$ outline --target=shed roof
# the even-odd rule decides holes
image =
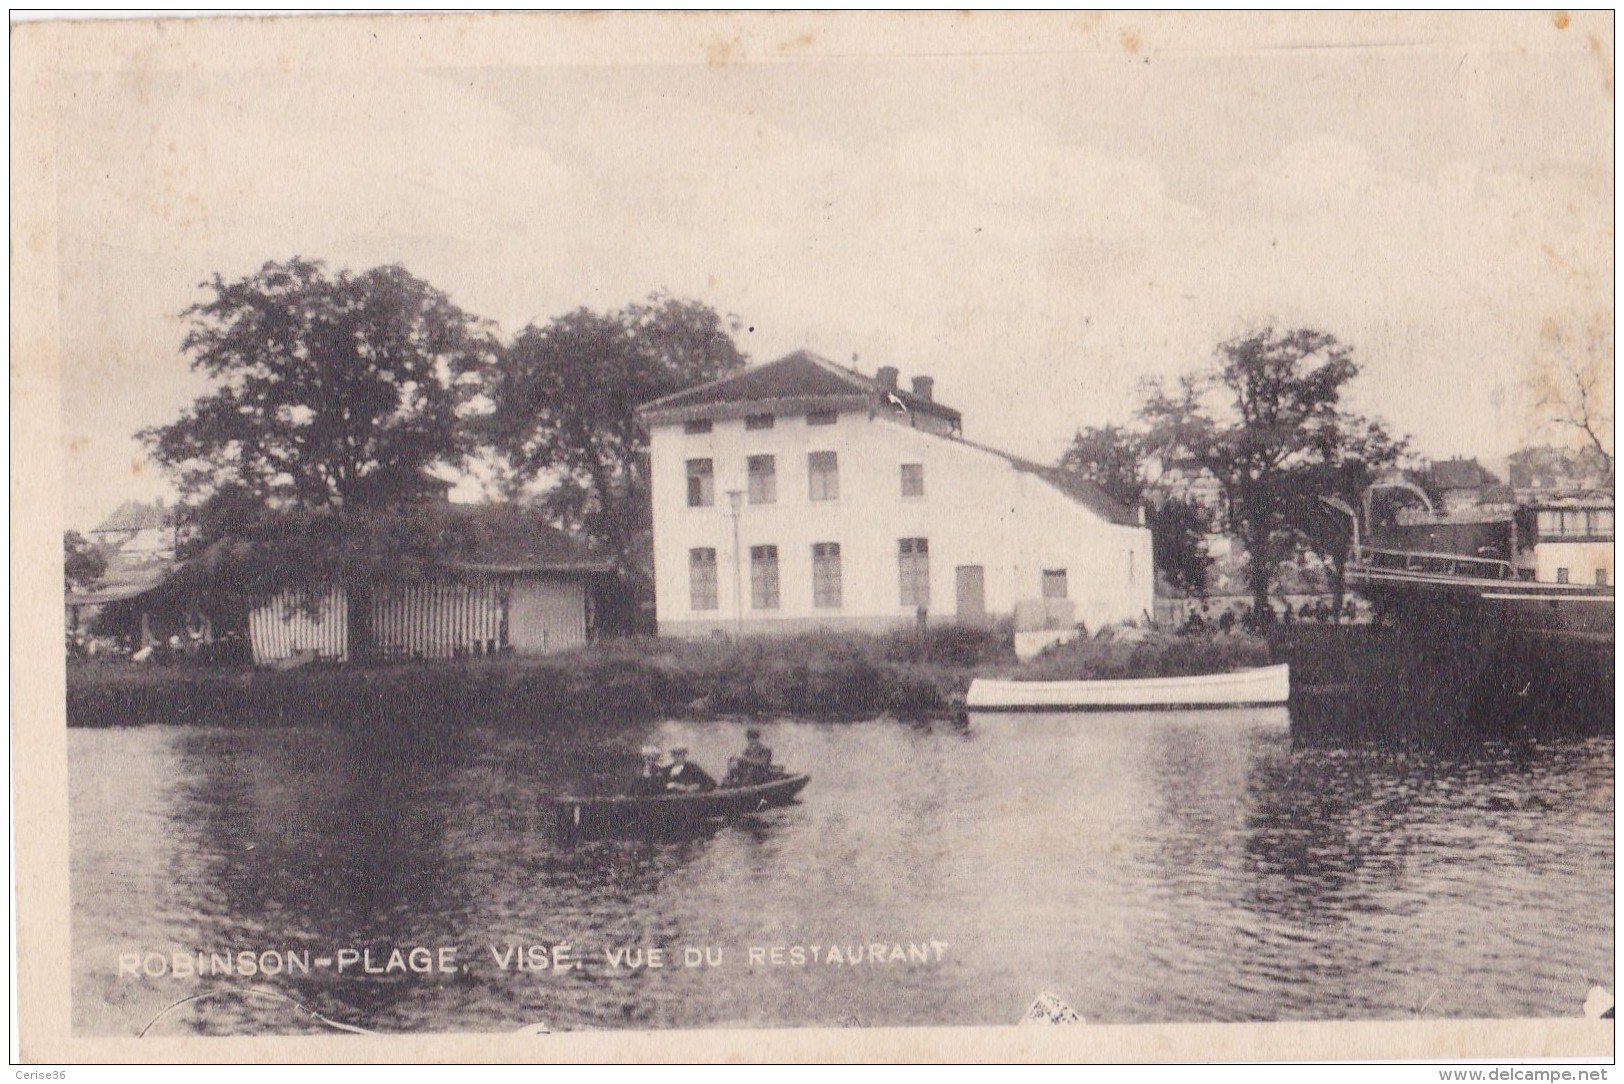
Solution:
[[[534,510],[511,504],[447,505],[437,506],[449,520],[465,522],[471,530],[471,545],[448,565],[471,570],[523,572],[607,572],[613,570],[613,562],[592,552],[582,543],[547,523]]]
[[[1077,503],[1082,505],[1108,521],[1119,525],[1142,526],[1138,512],[1117,502],[1097,483],[1076,472],[1044,465],[989,446],[967,441],[957,442],[1001,458],[1021,472],[1035,476]]]

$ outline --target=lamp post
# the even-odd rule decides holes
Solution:
[[[735,608],[735,629],[736,641],[742,640],[743,624],[742,581],[742,559],[739,524],[744,491],[735,489],[727,492],[732,523],[733,543],[733,589]]]

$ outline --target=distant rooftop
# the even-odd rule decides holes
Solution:
[[[132,532],[169,526],[171,522],[171,513],[160,500],[150,505],[135,501],[126,501],[118,506],[104,521],[92,530],[92,534],[104,534]]]
[[[1441,490],[1472,489],[1501,484],[1501,480],[1481,466],[1475,458],[1453,458],[1432,463],[1427,471],[1427,478],[1431,485]]]

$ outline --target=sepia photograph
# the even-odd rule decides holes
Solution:
[[[1614,14],[1610,13],[638,13],[130,18],[12,23],[13,802],[20,1052],[23,1061],[756,1060],[1224,1061],[1612,1057],[1615,977],[1614,506]]]

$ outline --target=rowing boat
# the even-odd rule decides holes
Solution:
[[[1208,675],[1105,680],[1052,681],[973,680],[964,703],[967,709],[984,711],[1159,710],[1255,707],[1286,704],[1289,694],[1289,670],[1286,664]]]
[[[769,808],[789,804],[809,781],[809,775],[797,774],[749,786],[715,788],[709,791],[651,796],[564,797],[552,800],[558,834],[567,839],[630,835],[680,834],[710,822],[756,813]]]

